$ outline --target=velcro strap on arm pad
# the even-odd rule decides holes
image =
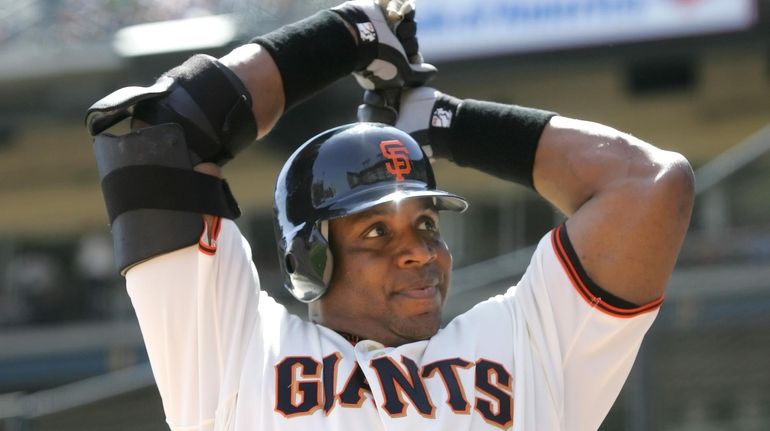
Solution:
[[[241,213],[226,181],[222,179],[190,170],[168,167],[147,165],[127,166],[110,172],[102,179],[102,188],[109,217],[111,224],[120,214],[137,209],[165,209],[215,215],[230,219],[238,218]]]
[[[94,141],[94,150],[106,204],[108,210],[114,244],[116,263],[122,274],[134,265],[150,258],[195,244],[204,230],[202,214],[218,215],[228,218],[237,218],[240,212],[227,184],[221,179],[193,171],[189,153],[181,127],[175,124],[163,124],[136,130],[124,135],[116,136],[104,133],[97,135]]]
[[[100,134],[132,114],[133,106],[143,100],[157,98],[168,93],[175,81],[169,77],[161,77],[156,83],[151,86],[146,87],[134,86],[125,87],[115,91],[96,102],[87,110],[86,119],[86,126],[90,134],[93,136]]]

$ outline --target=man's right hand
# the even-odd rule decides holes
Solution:
[[[353,73],[358,83],[366,90],[377,90],[420,86],[431,80],[437,71],[435,67],[424,62],[419,50],[416,36],[415,7],[414,0],[352,0],[332,9],[345,19],[357,35],[359,46],[370,44],[376,51],[374,60]]]
[[[402,90],[364,91],[364,103],[358,106],[358,120],[390,124],[410,134],[421,146],[426,154],[432,158],[451,158],[451,154],[444,141],[460,103],[460,101],[433,88],[424,86],[413,88],[406,88]]]

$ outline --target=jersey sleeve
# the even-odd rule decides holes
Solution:
[[[570,243],[565,225],[561,225],[546,235],[539,244],[528,268],[520,283],[505,294],[513,300],[515,311],[524,315],[533,353],[543,365],[557,410],[563,413],[563,427],[573,430],[594,430],[598,428],[617,397],[630,371],[644,336],[656,317],[663,298],[640,306],[622,300],[605,291],[588,277]]]
[[[126,276],[127,287],[139,322],[150,360],[154,376],[162,398],[167,421],[172,430],[208,430],[213,426],[218,406],[225,405],[237,394],[238,380],[251,335],[259,326],[258,306],[261,294],[256,269],[252,263],[250,247],[231,220],[217,220],[211,226],[211,232],[204,232],[201,243],[153,258],[129,270]]]

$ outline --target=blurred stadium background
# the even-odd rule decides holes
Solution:
[[[619,399],[601,430],[770,430],[770,0],[419,0],[420,37],[425,56],[441,68],[434,85],[455,95],[542,107],[568,115],[605,123],[686,155],[697,170],[697,201],[692,225],[663,307]],[[161,405],[122,279],[114,274],[110,235],[82,113],[92,102],[120,86],[145,83],[197,51],[219,56],[242,41],[334,3],[320,0],[0,0],[0,431],[165,430]],[[443,230],[456,256],[455,289],[447,305],[447,319],[512,283],[520,275],[535,241],[562,218],[532,193],[477,173],[439,162],[436,173],[442,187],[468,196],[473,204],[466,215],[442,219]],[[316,132],[353,119],[361,91],[348,78],[287,115],[273,133],[229,166],[226,172],[246,213],[238,222],[251,241],[264,288],[302,315],[303,311],[278,285],[271,217],[271,194],[275,175],[288,152]]]

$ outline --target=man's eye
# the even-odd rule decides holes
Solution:
[[[438,231],[438,227],[435,221],[429,218],[426,218],[422,220],[418,226],[419,229],[424,230],[435,232]]]
[[[380,225],[377,225],[373,227],[363,236],[366,238],[375,238],[384,236],[386,234],[386,230],[384,226]]]

